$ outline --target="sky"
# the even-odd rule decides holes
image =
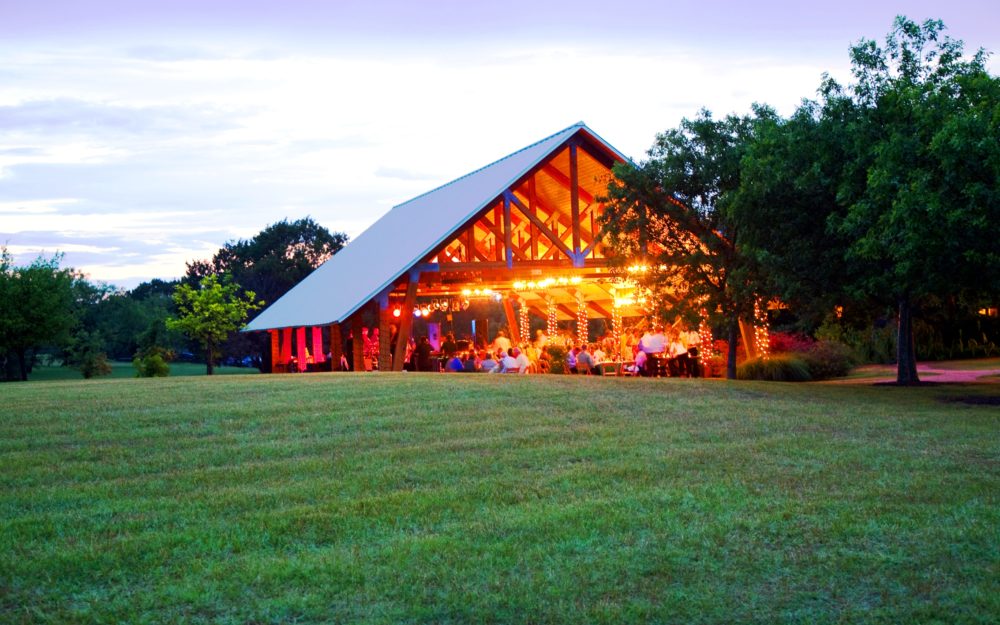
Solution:
[[[227,241],[251,237],[273,222],[309,216],[328,229],[356,236],[392,207],[582,120],[631,159],[641,160],[657,134],[706,108],[715,114],[746,113],[756,101],[789,115],[803,98],[813,98],[825,72],[845,83],[850,81],[848,48],[862,37],[882,41],[897,13],[919,21],[942,18],[951,36],[965,41],[967,51],[1000,49],[1000,3],[983,1],[837,2],[573,1],[507,0],[503,2],[366,0],[0,0],[0,241],[21,265],[60,252],[64,263],[97,280],[128,289],[148,279],[181,277],[188,261],[208,258]],[[1000,74],[1000,61],[990,58],[991,72]]]

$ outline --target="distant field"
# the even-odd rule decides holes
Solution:
[[[37,382],[61,380],[82,380],[82,376],[79,370],[75,368],[58,366],[42,366],[34,368],[29,377],[29,382]],[[206,376],[206,366],[202,363],[174,362],[169,364],[171,377],[199,376]],[[112,373],[107,378],[117,379],[126,378],[134,378],[136,373],[131,363],[112,362]],[[215,375],[259,374],[259,370],[255,368],[229,367],[215,367]]]
[[[996,623],[1000,608],[1000,408],[985,404],[1000,396],[999,385],[902,388],[684,380],[606,379],[598,377],[399,374],[314,374],[77,381],[0,385],[0,623]]]

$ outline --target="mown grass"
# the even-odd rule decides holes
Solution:
[[[82,380],[82,375],[78,368],[63,366],[35,366],[29,376],[29,382],[48,382],[60,380]],[[206,376],[206,367],[204,363],[174,362],[169,364],[171,377]],[[135,378],[136,371],[131,363],[123,362],[111,362],[111,372],[106,378],[114,379]],[[234,375],[257,374],[259,369],[251,367],[215,367],[214,375]]]
[[[1000,409],[941,400],[943,396],[1000,395],[992,385],[911,389],[687,380],[612,379],[547,376],[314,374],[308,375],[61,382],[0,385],[0,621],[7,623],[641,623],[994,623],[1000,611]]]

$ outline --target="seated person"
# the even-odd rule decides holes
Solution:
[[[532,364],[526,353],[522,352],[519,348],[515,347],[512,350],[512,356],[514,357],[517,367],[517,372],[523,374],[528,374]]]
[[[484,352],[484,356],[480,364],[480,371],[490,373],[496,371],[498,367],[498,363],[496,359],[488,352]]]
[[[646,376],[651,375],[648,369],[649,361],[648,363],[649,358],[647,353],[641,350],[636,353],[635,359],[634,372],[639,375]]]
[[[477,360],[475,352],[471,351],[467,353],[466,358],[463,364],[463,368],[464,372],[474,373],[479,370],[476,360]]]
[[[566,361],[567,369],[573,374],[577,373],[577,356],[579,352],[579,347],[574,347],[567,351]]]
[[[592,352],[592,355],[596,364],[599,365],[603,363],[606,359],[606,355],[602,348],[600,344],[596,344]]]
[[[595,373],[596,363],[593,357],[588,350],[588,345],[584,344],[580,348],[580,350],[576,357],[576,373],[581,374],[590,374]]]
[[[519,364],[514,356],[513,352],[515,348],[509,348],[506,356],[501,359],[499,366],[499,373],[518,373]]]
[[[464,372],[464,364],[461,358],[456,354],[447,360],[446,368],[446,372]]]

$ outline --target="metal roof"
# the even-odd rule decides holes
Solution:
[[[581,130],[623,160],[628,160],[581,121],[484,167],[394,207],[360,235],[249,323],[243,331],[322,325],[343,321],[364,304],[382,292],[478,213]]]

